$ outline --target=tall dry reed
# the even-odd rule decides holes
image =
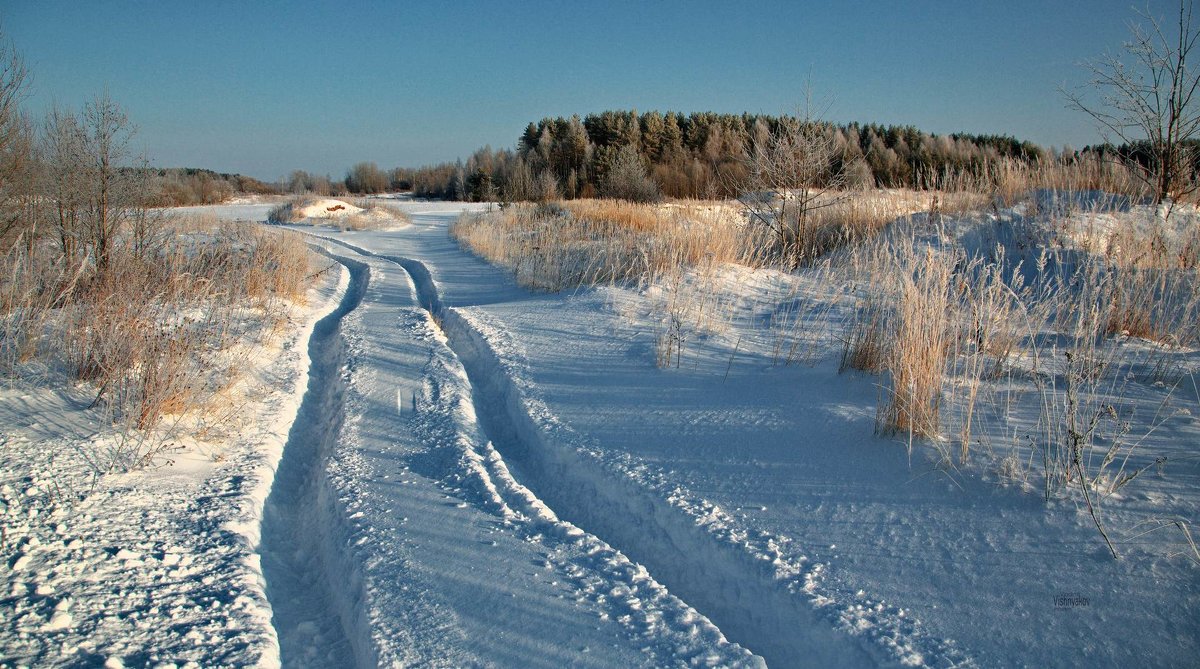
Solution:
[[[233,344],[231,332],[253,330],[278,319],[287,302],[300,299],[311,276],[312,255],[297,234],[251,226],[188,221],[159,235],[154,245],[117,244],[103,269],[84,256],[63,259],[52,244],[13,245],[3,258],[3,273],[0,277],[0,349],[3,371],[15,379],[35,361],[51,376],[58,369],[66,378],[91,387],[95,405],[104,407],[114,422],[125,429],[143,432],[155,430],[165,416],[201,409],[215,388],[226,386],[238,367],[217,365],[218,353]],[[138,439],[143,448],[111,466],[128,467],[144,464],[153,456],[154,440]]]

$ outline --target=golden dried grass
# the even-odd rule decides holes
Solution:
[[[264,324],[274,322],[286,300],[297,300],[304,294],[310,275],[311,254],[298,234],[244,224],[215,224],[210,221],[184,220],[179,227],[166,230],[152,248],[117,245],[106,268],[99,268],[85,258],[61,258],[50,244],[15,245],[2,257],[4,271],[0,279],[0,348],[4,371],[14,375],[24,363],[39,357],[49,365],[62,364],[70,378],[93,385],[97,404],[105,405],[116,423],[137,430],[152,430],[165,416],[182,414],[194,406],[201,409],[211,388],[229,384],[228,377],[240,371],[234,367],[213,368],[213,354],[228,346],[233,320],[246,319]]]

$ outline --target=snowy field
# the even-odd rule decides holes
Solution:
[[[937,466],[932,450],[874,434],[879,378],[838,371],[836,347],[817,348],[811,364],[778,365],[758,330],[795,292],[794,279],[773,271],[725,267],[717,277],[741,314],[722,331],[696,335],[678,367],[656,368],[657,299],[654,289],[605,288],[546,295],[518,288],[511,275],[461,250],[447,231],[466,205],[397,201],[413,222],[402,230],[346,232],[302,227],[340,269],[317,287],[278,350],[262,352],[261,386],[247,396],[242,430],[220,447],[188,443],[162,465],[129,475],[89,477],[86,458],[113,436],[90,432],[85,399],[66,392],[16,387],[0,390],[0,559],[0,666],[491,666],[496,667],[841,666],[1194,666],[1200,656],[1200,569],[1171,519],[1192,527],[1200,518],[1200,401],[1194,384],[1180,385],[1171,412],[1141,447],[1169,459],[1106,502],[1105,511],[1125,559],[1113,560],[1084,509],[1069,500],[1050,501],[1001,475],[988,461],[949,472]],[[264,220],[270,204],[189,208],[235,220]],[[994,434],[997,448],[1021,436]]]

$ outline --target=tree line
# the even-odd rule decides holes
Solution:
[[[908,187],[927,189],[948,187],[949,181],[984,177],[1006,160],[1031,164],[1063,157],[1036,144],[1004,135],[930,134],[912,126],[851,123],[840,125],[788,116],[749,114],[608,111],[584,116],[546,118],[526,126],[513,149],[480,148],[465,160],[413,169],[399,168],[382,174],[392,188],[407,186],[419,197],[461,200],[537,200],[594,197],[632,189],[638,200],[659,195],[676,198],[721,198],[739,195],[755,155],[774,138],[807,124],[826,136],[835,147],[824,170],[827,176],[855,187]],[[347,175],[349,192],[374,192],[349,185],[357,182]],[[646,181],[637,184],[639,170]]]

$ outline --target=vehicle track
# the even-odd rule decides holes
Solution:
[[[472,399],[482,430],[518,480],[560,518],[597,537],[644,566],[654,579],[717,626],[727,639],[764,658],[771,666],[875,666],[879,661],[854,638],[837,630],[815,610],[807,599],[780,586],[772,566],[728,544],[717,541],[691,519],[630,480],[605,469],[602,463],[567,444],[551,443],[528,411],[519,391],[488,342],[458,309],[444,306],[428,268],[417,259],[373,253],[343,241],[323,238],[366,256],[374,256],[402,267],[413,281],[420,302],[443,328],[451,349],[463,365],[471,385]]]
[[[368,265],[347,258],[326,254],[349,270],[350,283],[337,308],[317,323],[308,344],[310,367],[307,388],[281,457],[263,513],[260,554],[267,596],[272,608],[272,622],[279,638],[281,663],[288,667],[367,667],[376,665],[369,629],[358,606],[362,590],[358,568],[347,563],[345,524],[333,501],[325,466],[343,424],[346,383],[342,370],[345,354],[340,328],[344,317],[360,305],[370,280]]]

